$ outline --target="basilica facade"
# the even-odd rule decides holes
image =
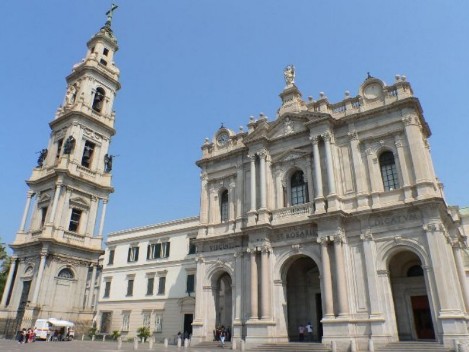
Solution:
[[[289,65],[284,72],[285,83],[275,119],[262,114],[237,131],[223,126],[201,145],[201,158],[196,162],[201,171],[200,215],[194,217],[110,233],[102,250],[103,226],[108,198],[114,190],[111,184],[112,160],[108,147],[115,132],[113,102],[120,85],[113,56],[119,47],[111,29],[112,12],[105,26],[89,41],[86,55],[67,78],[67,94],[52,123],[50,137],[28,182],[29,190],[20,228],[12,245],[13,260],[0,308],[0,334],[7,334],[40,318],[59,317],[82,324],[82,332],[94,325],[104,335],[116,330],[128,337],[134,337],[138,328],[146,325],[157,340],[174,338],[178,330],[191,336],[191,344],[212,341],[216,327],[228,327],[232,338],[252,345],[298,341],[298,326],[313,323],[312,340],[344,351],[401,341],[433,341],[452,348],[456,341],[469,342],[468,324],[469,294],[467,286],[469,210],[448,206],[434,169],[428,139],[432,135],[419,102],[405,76],[396,76],[392,85],[368,75],[353,96],[347,91],[343,100],[332,104],[322,92],[318,100],[304,99],[295,82],[295,68]]]

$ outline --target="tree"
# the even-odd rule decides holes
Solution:
[[[0,300],[1,300],[5,286],[10,266],[11,260],[11,259],[8,255],[4,244],[2,243],[1,242],[1,237],[0,239]]]

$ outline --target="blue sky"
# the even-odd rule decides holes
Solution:
[[[469,194],[467,190],[469,117],[468,106],[469,48],[468,1],[384,1],[242,0],[234,1],[212,0],[120,0],[113,21],[113,29],[121,47],[114,60],[121,71],[122,88],[115,103],[117,133],[111,144],[110,153],[120,155],[114,161],[113,180],[115,192],[110,199],[105,227],[105,233],[198,214],[200,181],[195,161],[201,157],[200,147],[205,137],[212,137],[221,124],[235,130],[247,124],[250,116],[264,112],[271,121],[280,105],[279,94],[284,86],[282,69],[289,64],[296,66],[296,83],[305,98],[325,92],[331,102],[342,101],[345,89],[355,96],[368,71],[391,85],[396,74],[406,75],[423,107],[425,117],[433,133],[430,142],[437,174],[444,184],[448,203],[469,206]],[[26,198],[27,188],[25,182],[36,163],[38,151],[47,146],[50,130],[48,125],[65,94],[65,78],[86,53],[86,41],[106,22],[105,14],[111,1],[83,0],[78,1],[48,0],[39,1],[5,0],[0,2],[0,41],[2,45],[0,72],[1,119],[0,142],[3,159],[0,177],[0,236],[4,242],[12,242],[19,225]]]

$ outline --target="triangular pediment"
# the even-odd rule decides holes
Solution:
[[[89,203],[83,198],[81,197],[77,197],[70,199],[70,204],[72,204],[76,206],[87,208],[89,207]]]
[[[38,200],[38,203],[49,203],[51,199],[52,198],[48,195],[50,194],[45,193],[41,195]]]
[[[284,116],[279,117],[271,127],[268,138],[272,139],[276,139],[288,136],[288,135],[300,133],[307,130],[304,124],[308,119],[304,117],[300,116],[282,115]]]
[[[246,136],[243,141],[246,145],[246,143],[252,143],[252,142],[267,138],[268,136],[268,132],[270,129],[268,122],[259,126],[251,133]]]
[[[272,161],[276,163],[288,162],[294,160],[302,158],[308,155],[309,155],[309,153],[305,151],[297,149],[292,149],[284,152],[279,155],[275,156]]]

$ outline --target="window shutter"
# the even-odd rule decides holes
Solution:
[[[139,247],[136,247],[135,254],[135,260],[133,261],[138,261],[139,253]]]
[[[148,245],[147,248],[147,260],[150,259],[150,255],[151,245]]]
[[[155,258],[161,258],[161,243],[157,243],[156,246],[155,254]]]
[[[132,248],[129,248],[128,252],[128,256],[127,261],[130,262]]]

